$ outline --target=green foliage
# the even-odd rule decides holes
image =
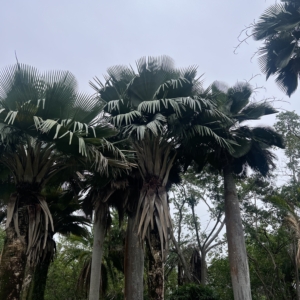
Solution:
[[[212,260],[211,264],[208,269],[209,279],[209,285],[212,287],[222,300],[232,300],[233,298],[233,292],[231,283],[230,270],[228,257],[216,257],[216,258]]]
[[[288,160],[287,163],[287,171],[291,172],[293,181],[297,180],[296,176],[298,172],[300,161],[300,116],[294,111],[287,111],[279,113],[276,117],[277,122],[274,125],[275,129],[284,137],[285,143],[285,154]]]
[[[76,288],[78,276],[82,265],[78,260],[74,260],[67,265],[64,254],[61,250],[63,245],[62,243],[58,248],[57,255],[54,261],[51,265],[49,269],[44,299],[47,300],[59,300],[63,299],[82,300],[86,300],[87,298],[86,294],[82,292],[82,293]]]
[[[224,298],[219,298],[216,294],[210,287],[197,284],[189,283],[191,284],[185,284],[181,286],[179,286],[175,292],[170,296],[170,300],[186,300],[190,299],[197,300],[205,300],[203,299],[210,300],[217,300],[222,299]]]

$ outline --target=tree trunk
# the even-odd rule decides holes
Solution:
[[[293,242],[294,253],[294,257],[295,273],[296,289],[297,300],[300,300],[300,294],[299,277],[299,272],[297,260],[297,244],[295,240]]]
[[[94,233],[93,250],[92,255],[91,272],[90,285],[89,296],[89,300],[99,300],[100,289],[101,279],[101,266],[103,254],[103,247],[106,229],[107,218],[107,214],[108,214],[106,205],[101,205],[95,210],[94,225]]]
[[[125,300],[134,300],[143,299],[143,286],[144,264],[144,252],[143,245],[140,240],[138,236],[138,230],[137,225],[133,216],[129,216],[128,219],[127,231],[125,249]]]
[[[3,250],[0,267],[0,299],[11,300],[19,300],[22,287],[25,270],[26,262],[26,241],[24,232],[27,232],[23,230],[24,224],[20,224],[20,228],[21,238],[17,238],[15,232],[12,222],[6,231],[6,237]]]
[[[27,267],[25,278],[23,286],[22,296],[21,299],[24,300],[43,300],[46,286],[47,278],[49,267],[51,263],[51,253],[50,253],[48,254],[47,254],[44,260],[40,262],[34,267]],[[28,287],[24,287],[25,283],[25,282],[28,283]],[[28,282],[25,281],[27,280]]]
[[[234,295],[234,300],[248,300],[252,299],[251,294],[250,280],[247,255],[245,244],[244,234],[238,198],[237,195],[235,182],[229,166],[223,168],[225,196],[225,208],[226,228],[228,244],[228,248],[229,258],[231,277]]]
[[[201,252],[201,283],[202,285],[206,285],[207,279],[207,271],[206,256],[206,252],[207,251],[203,250]]]
[[[34,274],[34,267],[29,264],[28,258],[27,260],[24,277],[21,294],[20,299],[23,300],[31,300],[31,296],[30,296],[32,284],[33,284],[34,278],[33,280]]]
[[[191,274],[190,269],[187,264],[183,254],[174,236],[173,232],[171,232],[171,238],[175,248],[180,261],[178,263],[178,268],[183,269],[184,273],[183,279],[182,276],[182,271],[180,271],[181,281],[181,285],[184,277],[188,282],[192,282],[192,278]],[[179,278],[178,280],[178,286],[179,284]]]
[[[150,235],[150,243],[149,259],[148,282],[148,286],[149,300],[164,300],[164,271],[163,254],[161,250],[161,244],[158,232],[153,230]]]

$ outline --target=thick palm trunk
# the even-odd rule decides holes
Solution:
[[[165,253],[168,249],[169,235],[172,225],[168,202],[168,197],[166,187],[171,169],[176,155],[172,150],[173,145],[157,136],[147,133],[143,140],[134,143],[137,156],[140,173],[143,180],[143,186],[140,192],[140,196],[137,209],[137,215],[138,233],[142,240],[147,238],[150,250],[148,280],[148,288],[150,299],[155,299],[157,300],[164,299],[164,263]]]
[[[151,233],[150,238],[150,245],[149,258],[148,281],[148,291],[150,300],[164,300],[164,269],[163,254],[161,250],[161,244],[158,232],[156,230]]]
[[[23,300],[29,300],[31,299],[30,295],[30,291],[33,283],[34,281],[34,267],[29,264],[28,258],[27,260],[24,277],[21,294],[20,299]]]
[[[250,280],[248,262],[245,244],[244,234],[241,217],[235,182],[229,166],[223,168],[225,195],[225,206],[226,228],[228,244],[228,248],[229,258],[231,277],[234,295],[235,300],[252,300],[251,293]]]
[[[89,300],[99,300],[100,289],[101,281],[101,266],[103,254],[103,248],[106,228],[107,218],[107,207],[100,206],[95,210],[94,227],[94,233],[93,250],[92,255],[91,272],[90,285],[89,296]]]
[[[128,217],[128,221],[126,238],[125,251],[125,300],[132,300],[143,299],[143,285],[144,263],[144,251],[143,246],[138,235],[138,228],[135,221],[134,217]]]
[[[6,237],[1,259],[0,270],[0,299],[11,300],[19,300],[22,287],[26,264],[26,254],[25,254],[27,246],[25,236],[21,233],[27,232],[23,230],[24,225],[20,226],[21,238],[17,238],[15,231],[12,224],[6,229]]]
[[[51,258],[52,254],[50,252],[41,263],[40,261],[35,267],[32,267],[28,266],[26,272],[23,287],[21,300],[43,300],[46,287],[47,278],[49,267],[51,263]],[[25,285],[26,282],[26,287]]]

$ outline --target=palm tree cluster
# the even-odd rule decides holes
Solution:
[[[168,197],[168,192],[172,185],[180,182],[180,175],[193,165],[200,172],[208,164],[224,177],[225,215],[232,282],[235,299],[251,299],[249,274],[243,229],[235,182],[235,176],[246,177],[248,167],[266,177],[274,167],[272,146],[283,148],[282,137],[270,127],[251,127],[247,121],[258,120],[263,116],[278,112],[266,102],[250,102],[253,88],[247,83],[238,83],[231,87],[216,81],[207,89],[203,88],[201,77],[197,77],[197,67],[176,68],[172,59],[166,56],[156,57],[143,57],[136,62],[136,68],[120,65],[109,68],[103,82],[97,76],[89,83],[95,92],[92,96],[78,92],[76,80],[71,73],[58,71],[42,73],[35,69],[19,63],[0,72],[0,144],[1,188],[6,224],[6,237],[0,265],[0,299],[42,299],[49,266],[55,251],[54,233],[72,234],[88,238],[90,233],[84,228],[93,218],[93,248],[85,262],[82,281],[89,290],[89,300],[98,300],[103,282],[103,257],[105,253],[105,236],[109,229],[111,221],[111,207],[117,208],[120,225],[126,216],[128,230],[124,234],[124,252],[125,298],[135,300],[144,298],[144,266],[147,261],[148,299],[164,299],[165,264],[173,229]],[[73,213],[82,209],[87,217]]]

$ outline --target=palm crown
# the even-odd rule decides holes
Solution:
[[[264,45],[259,50],[258,54],[260,55],[259,60],[262,71],[266,74],[267,80],[271,74],[276,76],[276,81],[280,88],[289,96],[297,89],[298,83],[298,78],[300,70],[299,42],[300,34],[300,14],[299,10],[300,6],[300,2],[296,0],[281,0],[285,3],[277,3],[269,7],[261,16],[259,20],[254,27],[253,34],[255,40],[264,40]]]
[[[264,101],[260,102],[249,102],[253,91],[251,87],[248,83],[243,83],[239,82],[234,86],[230,88],[219,82],[215,82],[212,87],[213,94],[216,100],[218,109],[232,119],[234,123],[219,127],[218,133],[225,138],[235,141],[232,147],[233,151],[230,152],[225,149],[220,149],[216,146],[213,152],[209,153],[207,157],[211,163],[221,170],[227,164],[231,164],[231,170],[237,174],[245,173],[248,166],[264,175],[268,173],[273,165],[272,160],[275,156],[267,149],[273,146],[284,148],[282,136],[271,128],[258,126],[254,127],[247,126],[244,122],[253,120],[257,120],[266,115],[273,114],[277,112],[271,105]]]

